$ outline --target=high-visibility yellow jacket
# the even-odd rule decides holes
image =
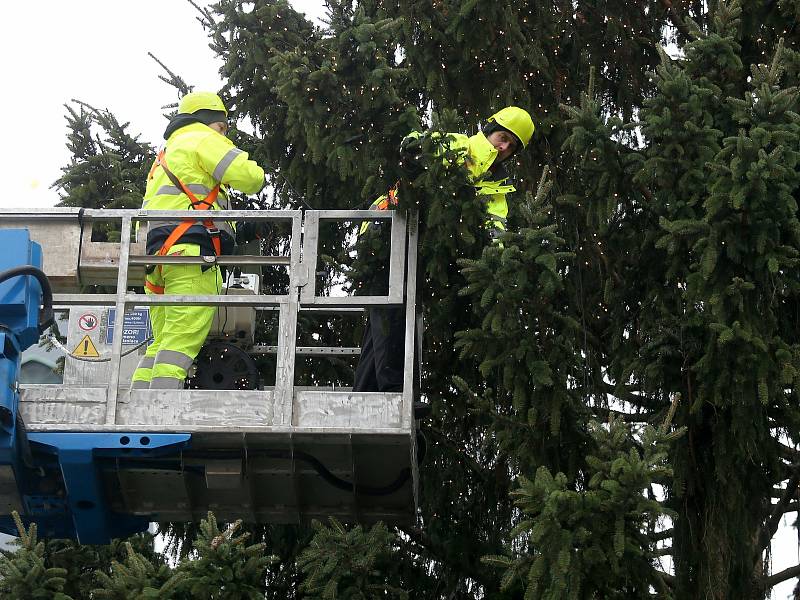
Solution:
[[[457,133],[449,133],[449,148],[458,153],[458,162],[467,168],[470,180],[479,196],[485,196],[485,204],[488,215],[486,226],[493,240],[498,238],[506,229],[508,210],[506,194],[515,191],[515,187],[507,182],[508,178],[503,168],[495,169],[494,174],[490,169],[499,153],[482,132],[471,136]],[[390,208],[391,203],[388,195],[383,195],[374,201],[370,207],[371,210],[384,210]],[[369,227],[369,221],[361,224],[360,234]],[[424,134],[414,131],[406,137],[420,137]]]
[[[212,210],[225,210],[229,208],[227,189],[228,185],[247,194],[257,193],[264,185],[264,170],[248,157],[248,153],[237,148],[230,140],[204,124],[195,122],[179,128],[170,135],[166,142],[164,158],[168,169],[201,201],[220,183],[220,192],[212,206]],[[142,208],[150,210],[186,210],[192,208],[190,199],[172,181],[163,169],[155,163],[147,182]],[[148,255],[158,252],[171,231],[178,225],[180,220],[150,221],[147,239]],[[200,244],[204,254],[214,254],[209,235],[202,222],[198,221],[180,238],[179,243],[195,243]],[[231,253],[235,242],[235,223],[214,219],[214,227],[220,230],[223,254]]]

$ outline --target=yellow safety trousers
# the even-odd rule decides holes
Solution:
[[[147,349],[132,377],[132,389],[182,389],[189,369],[208,335],[216,310],[213,306],[182,305],[150,306],[150,320],[154,339]],[[215,295],[221,292],[222,280],[219,267],[215,266],[203,271],[200,264],[186,265],[164,265],[157,267],[146,277],[151,284],[164,288],[164,295]],[[168,255],[200,256],[200,246],[196,244],[176,244],[169,250]],[[148,295],[154,293],[146,289]]]

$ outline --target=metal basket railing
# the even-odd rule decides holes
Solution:
[[[414,368],[417,222],[399,211],[340,210],[276,210],[210,211],[215,219],[230,221],[264,221],[288,224],[291,231],[287,256],[234,255],[214,257],[147,256],[141,241],[132,241],[130,233],[135,223],[193,218],[202,220],[207,211],[110,210],[50,208],[46,209],[8,209],[0,217],[0,228],[28,227],[32,239],[43,247],[45,273],[56,281],[54,303],[57,307],[98,306],[115,306],[105,423],[114,426],[119,391],[124,315],[127,307],[184,304],[219,306],[251,306],[259,310],[277,310],[279,314],[278,343],[274,346],[260,345],[254,349],[256,353],[273,352],[277,354],[274,392],[279,400],[291,400],[294,390],[295,355],[356,354],[357,348],[297,348],[297,318],[300,311],[342,314],[362,311],[365,307],[405,305],[406,320],[403,413],[411,411]],[[320,223],[328,221],[357,222],[362,220],[390,221],[389,287],[386,295],[330,297],[317,294],[316,279]],[[214,264],[240,267],[273,265],[289,267],[289,286],[286,294],[223,295],[150,295],[131,292],[128,288],[142,285],[130,277],[131,270],[159,264]],[[80,284],[81,261],[87,256],[92,257],[92,272],[105,281],[116,279],[116,293],[85,293],[74,291]],[[101,221],[119,221],[120,242],[92,242],[90,224]],[[94,244],[103,244],[99,252]]]

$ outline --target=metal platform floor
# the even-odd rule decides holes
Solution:
[[[21,385],[20,410],[29,434],[61,432],[139,435],[138,446],[152,433],[183,433],[192,435],[190,447],[167,456],[96,459],[111,509],[122,514],[146,516],[154,521],[195,521],[211,510],[222,520],[242,519],[249,522],[297,523],[334,516],[344,521],[368,523],[382,520],[397,523],[413,523],[416,503],[415,430],[411,406],[404,406],[403,394],[296,389],[290,402],[281,401],[272,390],[239,391],[187,390],[119,390],[114,425],[106,425],[106,387],[80,388],[46,385]]]

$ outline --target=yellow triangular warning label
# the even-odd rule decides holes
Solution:
[[[87,357],[99,357],[99,354],[92,340],[89,335],[85,335],[73,351],[72,354],[76,356]]]

